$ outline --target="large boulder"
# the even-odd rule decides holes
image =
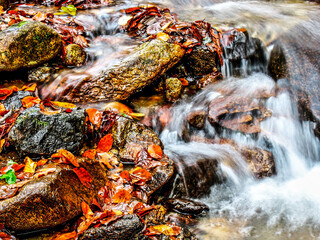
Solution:
[[[34,21],[25,21],[15,24],[0,32],[0,71],[13,71],[22,68],[27,68],[34,67],[50,60],[58,54],[62,46],[62,39],[58,33],[49,27],[42,23]]]
[[[65,89],[62,94],[62,99],[73,102],[94,102],[110,100],[123,100],[127,99],[135,93],[139,92],[145,87],[149,85],[157,79],[157,77],[165,72],[173,66],[181,59],[185,52],[179,45],[173,44],[156,39],[155,39],[140,46],[125,58],[116,66],[103,72],[96,77],[88,77],[82,80],[74,87]],[[55,92],[49,94],[54,97]],[[56,91],[61,91],[61,88]]]
[[[77,176],[69,165],[64,164],[50,165],[44,166],[44,168],[55,168],[54,172],[39,178],[35,178],[23,186],[20,190],[18,194],[10,198],[0,201],[0,222],[7,228],[15,230],[34,230],[53,227],[72,219],[81,213],[81,204],[83,200],[90,204],[94,198],[97,197],[98,190],[106,184],[107,176],[106,170],[100,162],[94,160],[84,159],[79,159],[78,161],[81,167],[85,168],[91,176],[93,180],[91,189],[84,186],[79,180]]]
[[[16,149],[20,155],[46,155],[51,154],[62,148],[75,153],[79,150],[82,145],[85,126],[85,114],[83,109],[73,109],[70,113],[63,111],[63,112],[51,115],[47,115],[41,112],[39,107],[31,107],[22,112],[18,118],[10,131],[8,140]]]

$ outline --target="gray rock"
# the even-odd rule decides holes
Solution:
[[[83,109],[72,109],[71,113],[62,112],[54,115],[46,115],[40,112],[39,107],[31,107],[22,112],[17,119],[15,124],[10,131],[8,139],[10,143],[14,146],[20,155],[46,155],[51,154],[62,148],[72,152],[77,153],[82,144],[85,125],[85,115]]]
[[[4,105],[7,110],[17,110],[21,108],[22,107],[22,103],[21,101],[24,97],[28,96],[32,96],[35,95],[31,92],[27,91],[17,91],[19,92],[15,92],[4,100],[2,101],[1,101]]]
[[[59,53],[62,46],[62,39],[58,33],[49,27],[42,23],[34,21],[25,21],[15,24],[0,32],[0,71],[13,71],[22,68],[28,68],[37,66],[54,58]]]

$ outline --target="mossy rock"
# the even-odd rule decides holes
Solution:
[[[15,24],[0,32],[0,71],[13,71],[22,68],[29,68],[37,66],[52,59],[57,56],[61,49],[62,44],[62,40],[59,34],[54,30],[42,23],[34,21],[24,21],[17,24]]]
[[[68,44],[70,45],[66,46],[65,51],[64,64],[68,66],[80,66],[84,64],[86,60],[86,54],[83,48],[80,46],[76,44]]]

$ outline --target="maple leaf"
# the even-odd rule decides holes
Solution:
[[[80,181],[85,187],[90,188],[93,186],[91,184],[92,182],[93,181],[91,176],[87,171],[87,170],[81,167],[79,168],[74,168],[73,170],[76,174],[78,177]]]
[[[113,140],[112,134],[108,134],[101,138],[101,139],[98,144],[97,149],[103,152],[107,152],[112,148]]]

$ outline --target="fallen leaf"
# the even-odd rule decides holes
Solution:
[[[26,96],[28,97],[25,97],[21,100],[23,107],[28,108],[29,108],[35,105],[40,103],[41,101],[41,99],[37,97],[30,96]]]
[[[52,240],[72,240],[76,239],[78,235],[76,231],[71,231],[73,232],[65,233],[60,233],[49,239]]]
[[[99,127],[101,123],[102,117],[102,116],[101,112],[96,109],[92,108],[88,108],[90,109],[86,109],[87,115],[88,113],[89,121],[93,124],[98,126],[96,127]]]
[[[115,160],[112,158],[116,158],[114,154],[113,153],[105,152],[101,152],[103,153],[98,153],[98,157],[99,161],[103,163],[108,169],[112,169],[113,168],[112,164],[112,160],[113,161]]]
[[[181,230],[181,228],[175,225],[170,226],[168,225],[157,225],[155,226],[151,226],[147,228],[148,232],[146,235],[149,236],[163,234],[169,236],[178,236],[180,234]]]
[[[84,201],[82,201],[81,206],[83,214],[87,219],[92,217],[93,215],[93,213],[89,205]]]
[[[168,41],[170,37],[169,35],[163,32],[159,32],[158,34],[157,32],[157,39],[163,40],[164,41]]]
[[[112,147],[113,141],[112,134],[108,134],[101,138],[101,139],[98,144],[97,149],[103,152],[108,152]]]
[[[131,180],[129,172],[126,170],[125,170],[120,173],[120,177],[124,179],[128,182],[132,181]]]
[[[112,202],[115,203],[126,203],[130,202],[131,198],[131,194],[126,190],[125,189],[121,189],[116,192],[116,193],[112,198]]]
[[[91,175],[87,172],[87,170],[81,167],[79,168],[74,168],[73,171],[75,172],[79,179],[82,184],[86,187],[90,189],[92,186],[91,184],[93,180],[92,179]]]
[[[182,86],[188,86],[189,84],[189,82],[184,78],[179,78],[180,82],[181,80]]]
[[[90,159],[94,160],[97,153],[96,149],[90,149],[86,151],[82,154],[82,157],[86,157]]]
[[[68,109],[72,108],[76,108],[76,105],[72,104],[73,103],[61,102],[55,101],[51,101],[51,103],[55,106],[61,107],[64,108],[70,108]]]
[[[64,149],[59,149],[56,154],[54,154],[50,157],[55,158],[64,158],[62,159],[67,161],[65,162],[69,162],[76,167],[79,167],[79,163],[77,161],[76,157],[70,152]]]
[[[11,89],[3,88],[1,89],[0,90],[0,100],[4,100],[13,93],[13,90]]]
[[[158,145],[152,144],[153,145],[149,145],[148,148],[148,152],[152,158],[154,158],[160,160],[162,158],[163,154],[162,148]]]
[[[130,171],[130,175],[132,183],[138,185],[144,185],[146,182],[151,180],[152,176],[149,171],[146,170],[139,167],[138,167]]]
[[[32,19],[38,21],[42,21],[46,19],[47,18],[47,14],[40,12],[39,12],[35,15],[34,15]]]
[[[35,82],[34,84],[33,84],[30,86],[24,86],[20,89],[24,91],[35,92],[37,85]],[[18,92],[18,89],[17,90]]]
[[[37,166],[41,166],[46,164],[48,160],[49,159],[42,159],[37,162]]]
[[[104,109],[107,111],[111,111],[119,113],[123,113],[128,114],[133,113],[133,110],[124,104],[123,104],[119,102],[109,102],[104,105]]]
[[[5,139],[1,139],[0,142],[0,154],[2,152],[4,144],[5,144],[6,140]]]
[[[12,169],[9,170],[4,174],[0,177],[0,179],[5,179],[5,180],[8,184],[12,184],[16,183],[16,179],[17,179],[15,175],[15,171]]]
[[[95,220],[94,218],[88,218],[90,219],[86,219],[80,223],[77,229],[77,231],[78,235],[82,234],[85,230],[87,230],[90,226]]]
[[[37,165],[37,163],[33,161],[32,160],[31,158],[27,157],[25,159],[25,166],[23,171],[26,172],[30,173],[34,173],[36,169]]]

